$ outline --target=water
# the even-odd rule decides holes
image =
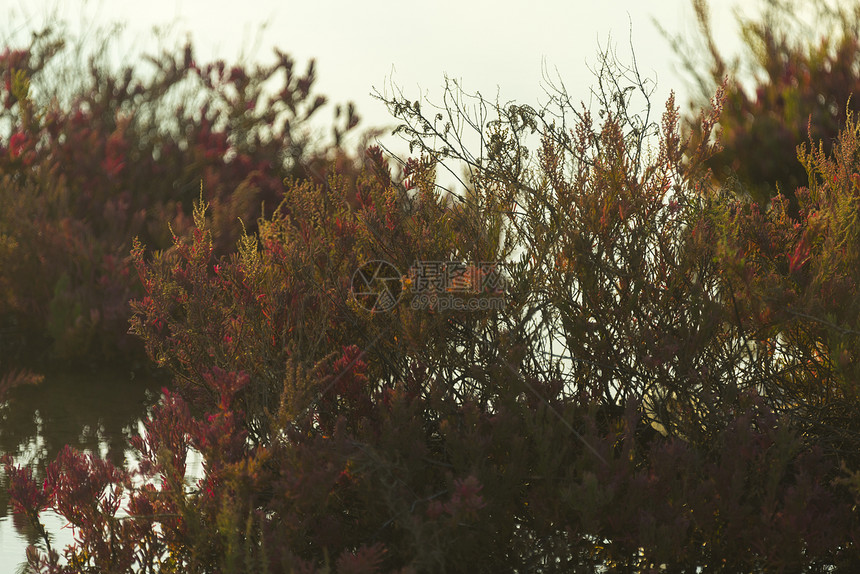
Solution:
[[[19,464],[33,465],[38,475],[43,475],[45,467],[66,444],[108,459],[116,465],[133,466],[135,459],[127,447],[129,437],[141,431],[141,420],[146,416],[148,408],[158,400],[161,383],[151,380],[134,379],[130,374],[113,372],[91,375],[49,374],[40,385],[19,387],[12,391],[7,402],[0,407],[0,454],[11,453]],[[0,572],[14,572],[25,563],[25,549],[30,544],[38,543],[35,537],[11,511],[4,478],[0,491]],[[42,514],[42,521],[52,535],[52,544],[59,552],[73,541],[71,530],[60,516],[49,512]]]

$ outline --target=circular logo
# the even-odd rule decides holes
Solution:
[[[387,312],[394,308],[402,293],[401,275],[395,266],[385,260],[374,260],[364,264],[353,274],[351,282],[351,292],[356,301],[364,308],[373,312]]]

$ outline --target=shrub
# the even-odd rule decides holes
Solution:
[[[857,359],[858,305],[853,294],[858,283],[857,223],[855,215],[860,182],[858,172],[858,126],[852,114],[829,155],[821,144],[800,147],[800,160],[809,172],[810,186],[796,190],[799,212],[797,219],[788,214],[788,199],[776,195],[768,212],[742,203],[733,204],[728,219],[731,238],[723,255],[728,279],[736,286],[735,312],[750,344],[755,347],[756,363],[773,374],[766,393],[775,408],[788,412],[807,434],[814,434],[853,466],[857,464],[856,449],[858,382]]]
[[[77,521],[78,542],[65,550],[65,567],[44,533],[45,549],[29,551],[29,563],[39,571],[293,572],[551,571],[852,571],[856,566],[857,517],[852,492],[833,443],[803,424],[804,403],[783,400],[795,379],[750,348],[749,310],[765,305],[771,276],[754,274],[781,261],[772,251],[757,251],[759,267],[747,272],[744,259],[731,259],[760,221],[744,221],[731,197],[707,186],[709,147],[682,141],[671,99],[658,128],[628,117],[634,90],[649,96],[640,81],[627,91],[621,71],[608,58],[598,93],[603,121],[595,127],[588,110],[571,108],[563,90],[547,109],[479,103],[498,115],[481,129],[483,157],[455,145],[465,135],[422,112],[420,104],[394,99],[388,103],[424,156],[408,162],[404,181],[392,176],[378,150],[370,150],[366,170],[356,178],[355,208],[347,207],[344,179],[291,185],[280,207],[240,239],[237,254],[217,257],[205,201],[194,210],[194,230],[171,250],[148,257],[139,242],[131,253],[146,295],[135,303],[132,327],[153,359],[176,373],[176,391],[166,391],[134,445],[142,460],[137,477],[72,451],[65,452],[41,481],[7,463],[14,500],[38,529],[38,512],[48,506]],[[406,287],[419,283],[418,262],[494,262],[504,269],[503,308],[478,311],[443,310],[438,297],[457,283],[438,284],[428,310],[413,309],[406,291],[389,310],[370,309],[349,289],[354,270],[382,258],[406,274],[384,277]],[[464,161],[469,178],[460,194],[440,192],[433,171],[451,158]],[[204,454],[205,476],[187,486],[184,463],[189,447]],[[771,226],[757,226],[776,243],[782,220],[776,211]],[[717,121],[721,97],[702,119],[704,133]],[[471,297],[489,296],[479,275],[472,273]],[[114,502],[121,491],[130,501],[121,517]],[[539,137],[538,153],[527,153],[531,135]]]
[[[846,122],[846,113],[857,109],[857,94],[860,83],[858,72],[860,16],[857,6],[837,5],[823,1],[803,2],[767,0],[761,3],[761,16],[738,18],[746,52],[736,62],[729,62],[714,38],[706,0],[694,0],[699,30],[704,41],[704,50],[692,50],[677,37],[672,41],[680,54],[696,53],[685,61],[686,70],[694,77],[702,95],[707,98],[728,76],[725,105],[720,120],[722,151],[707,162],[718,180],[744,197],[750,197],[764,207],[777,192],[789,197],[791,214],[798,215],[794,190],[807,184],[807,172],[797,160],[797,147],[808,140],[823,143],[827,154]],[[696,133],[697,121],[695,114],[688,116],[687,127]]]
[[[239,218],[252,230],[259,215],[272,212],[282,198],[285,179],[324,181],[330,165],[339,162],[346,173],[350,159],[339,146],[342,136],[359,122],[351,104],[335,125],[331,142],[315,136],[307,123],[327,102],[313,91],[316,70],[312,61],[303,73],[289,56],[278,51],[273,65],[229,65],[225,62],[197,63],[192,45],[145,58],[149,68],[131,65],[113,70],[104,58],[116,36],[104,37],[102,50],[91,57],[88,65],[76,58],[71,39],[58,27],[34,33],[29,45],[17,50],[7,46],[0,56],[0,127],[0,200],[5,208],[0,213],[0,324],[13,346],[46,347],[57,359],[105,362],[140,350],[127,335],[128,301],[140,295],[129,254],[132,237],[139,236],[154,250],[172,246],[171,232],[182,235],[190,230],[190,211],[202,185],[211,206],[216,246],[221,254],[235,248]]]

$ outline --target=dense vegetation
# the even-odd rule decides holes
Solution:
[[[138,236],[153,250],[171,247],[173,234],[184,235],[191,225],[191,206],[202,189],[211,206],[215,243],[222,253],[232,250],[242,230],[239,218],[253,231],[258,217],[275,209],[284,193],[284,179],[324,181],[331,166],[350,163],[337,143],[359,121],[351,105],[339,108],[331,139],[310,131],[307,121],[326,105],[326,98],[313,92],[315,73],[313,62],[301,73],[288,55],[279,52],[272,66],[227,65],[223,62],[197,63],[191,45],[153,56],[139,65],[113,70],[104,57],[116,36],[106,36],[86,62],[74,40],[57,28],[34,33],[30,44],[18,49],[7,47],[0,54],[0,125],[4,131],[0,151],[0,339],[8,362],[68,361],[86,364],[143,357],[139,343],[128,335],[129,300],[142,295],[129,254],[133,237]]]
[[[244,152],[252,164],[267,140],[262,134],[247,151],[215,122],[180,149],[208,167],[204,178],[184,204],[171,191],[129,185],[129,198],[147,196],[155,218],[173,222],[167,238],[147,210],[128,245],[123,235],[96,235],[99,219],[73,215],[93,188],[50,168],[70,135],[52,140],[46,111],[21,88],[40,66],[10,73],[10,107],[23,122],[6,148],[4,190],[30,190],[15,209],[42,209],[44,232],[24,234],[22,216],[0,220],[6,293],[18,293],[5,261],[39,262],[29,240],[87,223],[90,245],[114,249],[130,275],[131,329],[151,359],[176,376],[146,422],[146,434],[131,441],[142,462],[133,472],[68,448],[40,476],[7,460],[6,471],[15,508],[42,534],[44,546],[27,551],[29,564],[41,572],[594,572],[854,572],[860,565],[860,425],[858,399],[860,304],[855,295],[860,277],[860,123],[849,111],[830,146],[811,138],[798,152],[807,185],[759,204],[744,193],[743,178],[715,178],[711,166],[733,153],[754,163],[763,157],[731,147],[733,83],[724,83],[698,118],[682,120],[673,98],[665,103],[659,124],[629,113],[651,97],[638,74],[605,54],[595,90],[596,110],[575,106],[561,88],[543,108],[472,100],[452,85],[443,109],[397,97],[386,100],[417,154],[396,174],[379,150],[371,147],[359,163],[332,149],[315,160],[329,176],[315,180],[305,171],[267,188],[233,165]],[[378,310],[354,294],[355,271],[382,260],[402,273],[371,284],[396,285],[394,303]],[[76,544],[59,553],[38,520],[46,507],[60,511],[76,528]],[[437,187],[435,171],[455,161],[465,170],[460,189]],[[204,477],[188,485],[184,461],[190,447],[206,458]],[[421,263],[446,262],[458,280],[426,283]],[[235,211],[246,190],[271,203],[264,213]],[[443,308],[452,299],[504,301],[475,310]],[[50,302],[71,285],[91,285],[58,277]],[[139,156],[156,165],[163,155],[143,146]],[[111,157],[81,151],[76,165]],[[94,84],[87,111],[104,97]],[[49,190],[64,197],[85,197],[59,206]],[[478,136],[481,153],[460,143]],[[199,70],[188,57],[182,69]],[[237,212],[247,227],[232,224]]]
[[[679,54],[689,54],[684,63],[698,93],[697,104],[704,104],[727,77],[726,99],[720,121],[723,151],[707,161],[718,181],[765,206],[778,192],[789,198],[793,215],[797,216],[794,190],[808,186],[808,173],[797,159],[797,146],[807,142],[823,145],[826,153],[830,153],[850,114],[859,111],[858,90],[860,83],[857,64],[860,59],[860,7],[855,3],[830,2],[826,0],[764,0],[758,4],[762,15],[741,17],[738,22],[746,51],[734,59],[726,55],[714,38],[707,0],[694,0],[700,42],[692,42],[680,37],[671,38]],[[689,116],[686,126],[696,134],[695,117]]]

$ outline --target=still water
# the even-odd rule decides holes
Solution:
[[[13,389],[8,400],[0,406],[0,454],[12,453],[18,463],[32,465],[41,477],[44,469],[64,445],[68,444],[82,451],[93,453],[108,459],[116,465],[133,466],[135,458],[128,447],[128,438],[141,431],[141,420],[146,417],[148,408],[158,400],[163,381],[134,379],[127,373],[112,373],[89,375],[49,374],[41,384]],[[25,562],[24,553],[27,546],[37,542],[32,532],[28,532],[12,513],[7,494],[4,475],[0,490],[0,573],[15,572]],[[52,543],[59,552],[72,541],[72,531],[58,515],[44,512],[41,519],[53,536]]]

